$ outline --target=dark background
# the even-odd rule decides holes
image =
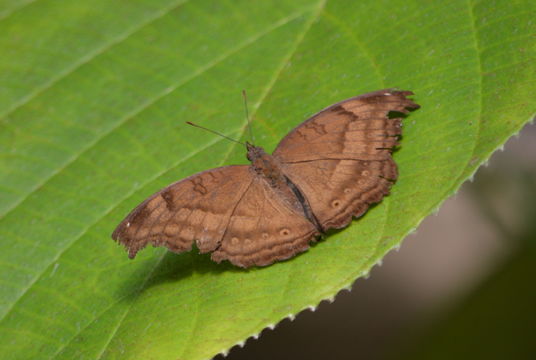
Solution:
[[[416,232],[405,239],[400,250],[391,252],[384,258],[383,265],[374,268],[369,279],[359,279],[354,285],[352,291],[339,293],[333,303],[323,301],[315,312],[303,311],[292,321],[286,319],[273,330],[265,329],[258,340],[249,339],[244,347],[235,346],[227,356],[228,360],[251,359],[487,359],[536,359],[536,125],[527,125],[520,135],[508,140],[504,150],[493,155],[488,166],[479,169],[473,181],[465,183],[460,191],[442,205],[438,213],[425,219]],[[216,359],[225,359],[221,354]]]

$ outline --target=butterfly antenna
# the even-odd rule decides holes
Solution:
[[[204,127],[188,121],[186,123],[191,126],[199,128],[212,133],[220,136],[224,138],[239,144],[246,146],[247,145],[243,143],[227,136],[223,134],[218,132]]]
[[[251,123],[249,115],[248,107],[247,102],[247,95],[245,90],[242,90],[242,93],[244,101],[245,111],[250,138],[252,143],[254,144],[255,142],[254,137],[252,131]]]

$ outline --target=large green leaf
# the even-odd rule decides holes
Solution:
[[[204,359],[223,351],[272,324],[336,294],[364,274],[449,195],[512,134],[518,131],[536,109],[534,1],[392,1],[292,0],[284,1],[156,0],[107,1],[0,0],[0,283],[0,342],[4,359],[54,358],[63,359]],[[364,92],[392,86],[413,90],[422,108],[407,117],[401,149],[395,155],[401,175],[390,196],[347,229],[333,234],[301,256],[263,269],[241,270],[226,264],[213,264],[206,255],[190,254],[174,255],[162,249],[146,249],[133,262],[109,237],[114,227],[133,206],[166,184],[206,168],[245,161],[243,148],[182,124],[188,119],[233,136],[243,136],[245,125],[240,90],[248,89],[257,143],[271,150],[287,131],[326,105]]]

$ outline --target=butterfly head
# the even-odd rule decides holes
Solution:
[[[262,147],[258,147],[246,141],[247,155],[248,160],[252,162],[266,154],[263,148]]]

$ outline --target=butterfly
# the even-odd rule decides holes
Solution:
[[[284,137],[270,156],[263,148],[246,142],[247,155],[250,165],[232,165],[206,170],[172,184],[154,194],[137,206],[115,229],[111,237],[125,246],[131,259],[146,245],[163,246],[176,253],[190,251],[194,242],[201,253],[211,253],[211,259],[219,263],[224,259],[239,267],[264,266],[290,258],[304,251],[329,229],[346,227],[354,217],[362,216],[371,204],[379,202],[388,193],[397,176],[397,166],[391,157],[401,133],[402,116],[395,117],[420,107],[408,98],[413,92],[386,89],[357,96],[327,107],[299,125]]]

